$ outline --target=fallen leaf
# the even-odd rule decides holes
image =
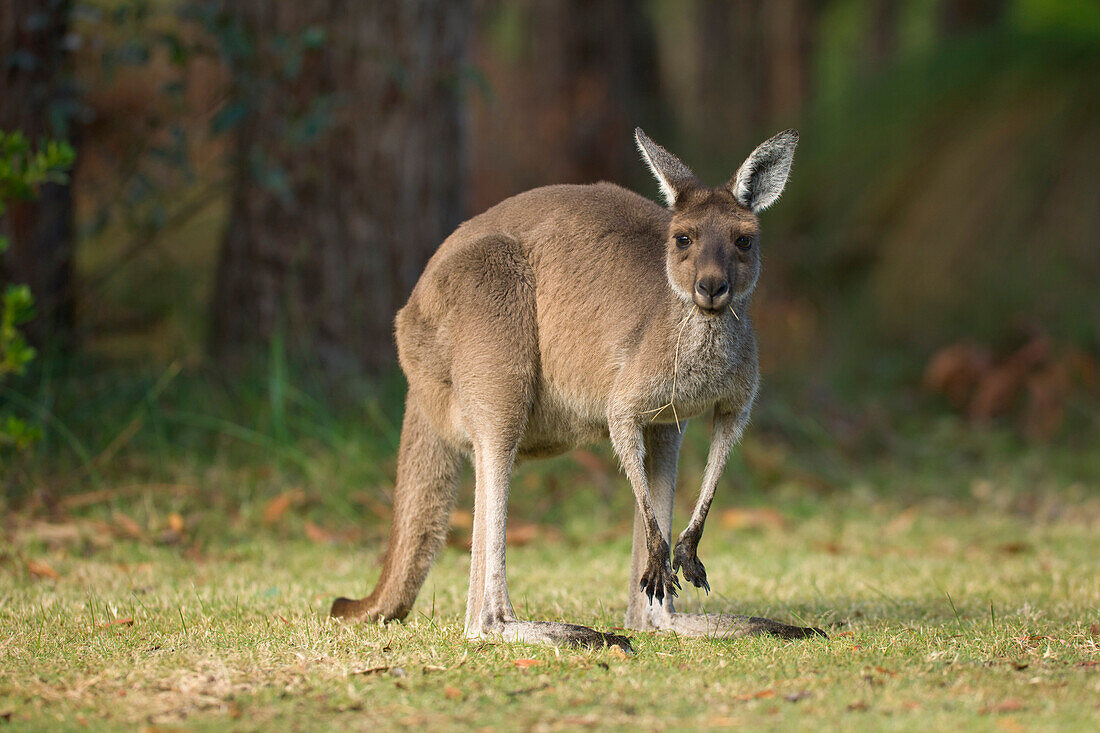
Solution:
[[[449,699],[455,700],[463,698],[463,693],[458,688],[451,686],[446,686],[444,689],[444,695]]]
[[[117,618],[110,622],[101,625],[98,627],[103,629],[118,626],[133,626],[134,622],[133,618],[127,617],[123,617],[121,618]]]
[[[28,560],[26,564],[27,571],[32,575],[36,577],[56,580],[61,578],[60,574],[44,561]]]
[[[750,693],[739,695],[734,697],[734,700],[741,701],[748,701],[756,699],[767,699],[775,697],[776,694],[774,690],[770,689],[765,689],[754,693]]]
[[[1096,637],[1100,637],[1100,624],[1092,624],[1090,627],[1090,634]]]
[[[323,528],[308,520],[304,522],[303,528],[306,535],[310,540],[316,543],[323,544],[333,543],[334,539],[333,535]]]
[[[849,711],[866,711],[868,708],[868,704],[864,701],[860,700],[849,704],[845,708]]]
[[[141,526],[132,518],[122,513],[116,512],[112,517],[115,527],[122,535],[133,539],[137,539],[141,537],[143,533]]]
[[[390,670],[390,666],[386,665],[381,665],[350,672],[349,675],[369,676],[386,672]]]
[[[919,515],[919,509],[915,506],[910,506],[901,512],[884,526],[884,530],[887,534],[892,535],[907,532],[912,526]]]
[[[1020,541],[1016,541],[1012,542],[1004,543],[997,547],[998,551],[1007,554],[1020,554],[1028,551],[1032,548],[1028,543]]]
[[[1024,706],[1020,700],[1015,698],[1009,698],[997,704],[984,708],[980,711],[984,714],[994,713],[1011,712],[1022,710]]]
[[[171,531],[182,534],[185,527],[184,521],[181,515],[177,513],[172,513],[168,515],[167,522],[167,526]]]
[[[539,526],[533,523],[518,523],[513,526],[509,526],[506,531],[506,545],[512,547],[516,547],[525,545],[536,539],[539,533]]]
[[[854,636],[854,632],[850,631],[845,631],[838,634],[837,635],[838,639],[840,637],[852,637]]]
[[[513,661],[513,665],[519,668],[524,669],[539,665],[542,663],[540,660],[532,659],[517,659]]]
[[[294,505],[304,500],[305,494],[302,489],[298,488],[284,492],[270,500],[265,507],[263,513],[263,522],[268,525],[272,525],[280,521],[287,511]]]
[[[723,528],[730,529],[783,529],[786,525],[786,520],[778,510],[767,507],[728,508],[721,512],[720,523]]]

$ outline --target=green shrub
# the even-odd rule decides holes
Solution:
[[[65,142],[47,141],[35,152],[22,132],[7,133],[0,130],[0,216],[4,215],[8,202],[34,199],[39,185],[46,182],[65,182],[65,172],[74,162],[74,150]],[[34,317],[34,299],[27,284],[3,283],[0,298],[0,387],[9,376],[23,373],[27,365],[35,356],[35,349],[28,344],[19,327]],[[13,448],[23,451],[40,437],[40,430],[14,415],[0,413],[0,450]],[[0,255],[9,247],[9,241],[0,235]]]

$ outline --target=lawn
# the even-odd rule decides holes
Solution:
[[[1095,500],[1056,493],[1025,501],[999,496],[996,486],[979,485],[973,497],[898,503],[863,488],[824,497],[802,496],[780,508],[726,501],[700,547],[715,593],[685,591],[681,609],[758,614],[823,627],[831,638],[789,642],[772,638],[700,639],[632,632],[636,654],[465,642],[461,628],[468,561],[462,546],[466,514],[456,514],[455,540],[432,572],[408,624],[341,625],[325,617],[332,596],[366,590],[378,571],[379,537],[345,538],[300,517],[294,495],[277,496],[208,536],[171,509],[170,488],[153,487],[126,503],[58,521],[8,517],[0,578],[0,718],[21,729],[128,728],[136,724],[193,729],[377,729],[403,726],[545,728],[677,728],[749,726],[753,728],[1079,730],[1100,726],[1100,509]],[[625,517],[619,526],[585,528],[581,518],[567,531],[527,522],[517,524],[508,560],[514,605],[524,618],[570,620],[608,629],[622,625],[630,541]]]
[[[700,549],[713,593],[684,588],[680,610],[759,615],[827,630],[829,639],[702,639],[629,632],[636,653],[467,642],[462,637],[472,499],[470,475],[464,479],[449,541],[404,625],[339,624],[326,617],[332,598],[369,592],[385,545],[403,389],[396,380],[345,400],[342,410],[279,377],[235,383],[172,368],[141,380],[114,373],[43,376],[26,403],[49,405],[42,444],[9,471],[8,491],[0,497],[0,719],[19,730],[110,729],[388,729],[402,726],[649,729],[748,726],[755,728],[1073,730],[1100,728],[1100,458],[1095,405],[1083,401],[1056,442],[1026,443],[1007,425],[977,428],[921,402],[814,412],[772,386],[723,478]],[[512,480],[508,560],[512,601],[521,618],[574,621],[607,630],[622,626],[626,597],[633,498],[606,448],[522,466]],[[707,454],[707,428],[693,423],[684,439],[675,525],[686,522]]]

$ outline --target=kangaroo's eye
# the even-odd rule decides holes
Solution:
[[[681,249],[685,249],[690,245],[692,241],[690,237],[686,235],[681,234],[674,237],[677,246]]]
[[[736,246],[743,251],[747,251],[751,249],[753,243],[751,238],[744,236],[739,236],[735,241]]]

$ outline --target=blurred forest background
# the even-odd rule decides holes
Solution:
[[[391,323],[431,253],[458,222],[519,191],[549,183],[612,180],[656,198],[656,187],[632,147],[632,129],[639,124],[714,185],[727,179],[755,144],[781,128],[799,127],[802,137],[788,191],[764,220],[765,271],[752,310],[760,336],[764,385],[753,429],[729,471],[740,496],[790,497],[858,487],[884,493],[988,494],[988,477],[1014,487],[1016,502],[1043,488],[1096,495],[1100,472],[1100,3],[1048,0],[375,0],[368,2],[245,0],[5,0],[0,5],[0,130],[24,135],[7,153],[32,180],[7,190],[0,233],[9,241],[0,272],[7,292],[0,349],[0,506],[55,513],[148,495],[197,512],[304,506],[322,538],[387,513],[403,391],[392,348]],[[598,513],[631,501],[607,452],[595,449],[528,471],[519,511],[544,516],[576,482],[595,482]],[[696,426],[685,450],[684,482],[696,481],[705,453],[705,431]],[[146,506],[140,532],[164,523]]]

